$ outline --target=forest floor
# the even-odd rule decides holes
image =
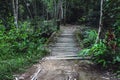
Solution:
[[[16,80],[119,80],[115,78],[114,78],[112,74],[109,72],[101,69],[94,64],[89,60],[87,60],[87,58],[82,59],[82,58],[77,56],[77,52],[78,53],[80,49],[75,38],[74,32],[75,32],[78,26],[69,26],[65,27],[61,27],[61,33],[57,38],[56,36],[56,41],[53,42],[55,43],[50,44],[49,50],[50,49],[51,51],[50,56],[48,56],[44,58],[37,64],[33,66],[29,69],[28,68],[27,72],[19,76]]]

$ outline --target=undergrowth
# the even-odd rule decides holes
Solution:
[[[120,27],[117,27],[116,31],[117,30],[115,33],[108,30],[105,35],[106,37],[104,39],[100,39],[98,43],[95,44],[95,41],[97,36],[97,32],[95,30],[91,29],[85,28],[82,30],[80,30],[80,31],[77,35],[80,40],[79,41],[81,42],[79,43],[83,45],[83,50],[82,50],[79,52],[79,56],[90,56],[92,57],[92,61],[96,64],[104,68],[108,69],[112,69],[112,71],[116,73],[116,75],[120,76],[120,52],[119,53],[120,49],[120,45],[119,40],[120,39],[118,33],[119,33],[119,29],[118,28]]]
[[[30,22],[25,22],[20,24],[19,28],[17,28],[13,26],[8,30],[1,24],[0,25],[0,80],[13,80],[13,74],[17,73],[24,70],[25,67],[37,62],[38,59],[42,59],[41,58],[49,53],[44,47],[46,41],[52,33],[53,32],[56,30],[54,25],[52,23],[48,23],[47,25],[47,21],[41,28],[40,26],[35,30],[34,26],[31,25]]]

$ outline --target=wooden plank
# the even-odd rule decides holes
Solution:
[[[46,57],[45,60],[91,60],[91,57],[62,57],[58,56],[60,57]]]
[[[43,69],[39,66],[34,74],[34,76],[33,74],[31,80],[37,80],[38,73],[39,74],[42,70]]]

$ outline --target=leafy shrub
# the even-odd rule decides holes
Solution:
[[[107,64],[109,64],[109,63],[111,60],[110,61],[111,57],[111,53],[109,54],[108,50],[107,52],[107,47],[101,40],[100,42],[92,46],[92,48],[90,50],[90,54],[95,55],[93,57],[93,61],[97,64],[99,64],[103,66],[104,67],[106,67]],[[107,61],[108,61],[109,62],[107,62]]]
[[[119,36],[120,36],[118,33],[120,32],[119,27],[116,27],[115,32],[110,34],[115,35],[115,38],[113,35],[113,38],[111,40],[109,38],[110,41],[110,42],[106,39],[101,40],[96,44],[94,44],[95,41],[95,36],[93,36],[94,32],[92,31],[93,32],[88,32],[87,30],[88,34],[84,34],[83,41],[82,41],[83,43],[85,39],[87,43],[87,39],[89,43],[90,40],[90,42],[89,44],[91,45],[82,44],[88,48],[86,48],[84,49],[79,52],[79,55],[82,56],[92,56],[92,58],[93,62],[99,65],[100,65],[105,68],[114,68],[114,70],[116,70],[119,75],[120,67],[119,69],[120,63],[119,65],[120,61],[120,48],[119,44],[120,46],[119,38],[120,40]],[[109,36],[107,33],[106,36],[108,36],[108,38],[110,37]],[[107,44],[110,43],[109,45]],[[85,31],[84,33],[86,33]],[[92,42],[93,40],[94,42]]]
[[[119,36],[120,32],[120,20],[119,20],[115,23],[114,28],[115,32],[114,30],[116,38],[117,46],[120,47],[120,34]]]
[[[86,16],[84,16],[79,19],[78,20],[78,21],[80,24],[84,24],[86,21],[87,23]]]
[[[110,46],[108,46],[103,42],[102,41],[100,42],[99,43],[94,45],[90,50],[90,54],[91,53],[94,55],[93,60],[96,64],[102,65],[104,67],[109,68],[107,67],[111,68],[116,67],[116,69],[120,68],[118,67],[120,62],[120,54],[115,52],[108,47]]]
[[[80,51],[79,55],[86,56],[86,55],[89,56],[87,55],[92,56],[92,58],[93,62],[102,66],[106,68],[109,68],[107,67],[112,68],[113,65],[117,65],[115,66],[119,65],[120,61],[120,54],[118,53],[114,53],[114,51],[110,50],[106,44],[102,41],[101,40],[98,44],[94,44],[91,48],[85,49],[84,49],[81,51]],[[116,68],[118,68],[117,66]]]
[[[91,47],[94,43],[96,39],[97,35],[97,32],[95,30],[87,29],[89,28],[86,28],[82,29],[78,35],[78,36],[81,40],[81,44],[84,45],[84,48]]]
[[[95,30],[88,30],[90,31],[86,31],[86,33],[85,37],[83,41],[83,44],[86,46],[84,47],[93,46],[90,44],[94,44],[95,40],[96,40],[97,34]]]
[[[42,31],[41,36],[44,37],[49,37],[53,32],[57,30],[57,26],[55,26],[53,21],[44,21],[41,25],[41,33]]]
[[[79,52],[79,56],[84,56],[82,57],[89,56],[90,56],[89,51],[90,53],[90,49],[84,49]]]
[[[6,31],[4,26],[1,24],[0,25],[1,26],[3,26],[0,30],[0,79],[3,80],[3,79],[8,80],[13,80],[13,76],[12,76],[14,72],[19,71],[21,71],[23,67],[28,65],[29,64],[36,62],[37,59],[41,58],[47,54],[48,52],[44,47],[44,43],[46,40],[51,34],[53,32],[55,31],[54,25],[52,23],[46,24],[45,22],[44,26],[43,24],[44,28],[42,27],[38,27],[36,31],[34,33],[34,31],[29,22],[25,22],[20,24],[20,28],[17,28],[13,26],[12,25],[11,29]],[[49,35],[45,36],[43,36],[43,33],[46,34],[50,33]],[[48,28],[50,29],[47,29]]]

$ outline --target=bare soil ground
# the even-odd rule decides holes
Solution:
[[[100,69],[90,61],[86,60],[43,60],[42,62],[34,66],[34,67],[39,66],[42,66],[40,67],[41,69],[41,70],[39,74],[37,75],[36,79],[39,80],[119,80],[114,78],[114,77],[111,76],[113,75],[109,74],[111,73]],[[35,71],[38,71],[33,67],[27,70],[29,71],[23,74],[19,77],[19,80],[31,80],[32,76]]]

